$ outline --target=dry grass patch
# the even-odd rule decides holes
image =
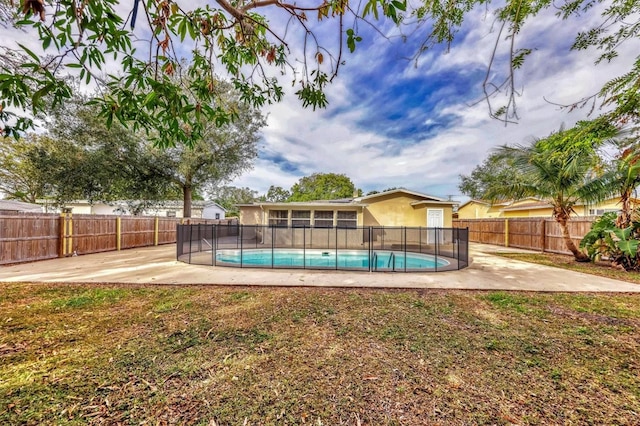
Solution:
[[[177,287],[121,287],[94,285],[3,284],[0,310],[0,424],[159,424],[276,425],[555,424],[608,424],[631,425],[640,423],[640,332],[640,298],[632,295],[581,295],[458,291]]]

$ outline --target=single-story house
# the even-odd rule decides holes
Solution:
[[[201,217],[204,219],[216,219],[214,220],[224,219],[227,211],[223,207],[218,204],[214,202],[206,203],[203,208]]]
[[[535,198],[528,198],[512,202],[501,202],[493,204],[482,200],[471,200],[461,205],[458,211],[458,219],[505,218],[532,217],[552,217],[553,208],[549,203]],[[615,197],[596,204],[579,203],[574,206],[575,216],[594,216],[601,215],[606,212],[618,212],[620,209],[620,197]],[[640,200],[634,199],[635,204],[639,205]]]
[[[459,203],[457,202],[401,188],[365,196],[333,200],[320,200],[304,202],[259,202],[238,205],[240,212],[240,225],[259,225],[301,227],[344,227],[349,228],[375,226],[439,227],[447,228],[452,226],[453,207]]]
[[[22,213],[43,213],[43,208],[41,205],[35,204],[12,200],[0,200],[0,210],[3,214]]]
[[[77,200],[66,203],[61,207],[54,207],[47,204],[47,200],[38,200],[38,203],[42,204],[47,212],[56,212],[67,211],[76,214],[103,215],[131,215],[130,205],[136,203],[122,200],[115,201],[107,203],[103,202],[91,202],[87,200]],[[169,200],[158,203],[157,206],[143,210],[141,214],[143,216],[175,217],[180,218],[184,217],[183,212],[183,201],[179,200]],[[206,201],[192,201],[192,218],[201,218],[206,204]]]

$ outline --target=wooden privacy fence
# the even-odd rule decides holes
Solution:
[[[520,248],[564,254],[571,254],[566,248],[559,224],[553,218],[501,218],[499,219],[461,219],[453,220],[453,227],[469,228],[469,241],[474,242]],[[577,247],[582,238],[590,229],[593,222],[598,216],[572,218],[568,223],[568,230]]]
[[[26,214],[0,215],[0,265],[34,261],[69,256],[174,243],[176,242],[176,225],[180,223],[212,223],[233,226],[237,225],[237,220],[233,219],[214,220],[124,216],[55,214]]]

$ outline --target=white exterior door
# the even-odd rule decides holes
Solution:
[[[444,209],[427,209],[427,228],[442,228],[444,224]],[[429,244],[433,244],[441,241],[441,230],[435,230],[429,229],[427,232],[427,239]]]
[[[444,225],[444,213],[443,209],[427,209],[427,227],[432,228],[442,228]]]

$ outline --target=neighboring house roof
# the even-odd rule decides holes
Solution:
[[[220,209],[225,212],[227,212],[227,209],[226,209],[219,204],[215,202],[209,202],[205,204],[204,207],[205,208],[213,206],[216,206]]]
[[[0,200],[0,210],[3,211],[29,212],[42,212],[42,206],[35,204],[12,200]]]
[[[464,203],[459,206],[459,210],[466,206],[473,203],[474,204],[480,204],[486,206],[496,206],[496,207],[509,205],[512,202],[508,201],[497,201],[493,203],[490,203],[492,202],[488,200],[476,199],[470,199]]]
[[[123,200],[103,201],[97,200],[92,202],[88,200],[73,200],[63,204],[68,205],[91,205],[102,204],[116,207],[119,206],[125,206],[130,203],[138,202],[141,200]],[[183,208],[183,200],[166,200],[164,201],[152,201],[153,205],[149,208]],[[192,207],[198,208],[202,208],[211,203],[201,200],[192,200]],[[50,200],[42,200],[38,199],[37,202],[43,204],[50,203]]]
[[[548,209],[553,207],[550,203],[542,201],[538,201],[536,202],[526,203],[513,206],[508,206],[500,210],[503,211],[514,211],[529,210]],[[573,205],[578,206],[583,206],[587,205],[591,207],[595,207],[599,206],[608,201],[617,200],[619,201],[619,197],[614,197],[599,203],[590,203],[578,202]],[[633,198],[632,200],[637,203],[640,200]]]
[[[551,204],[544,202],[538,202],[536,203],[532,203],[522,204],[514,206],[508,206],[500,210],[503,211],[513,211],[532,210],[545,209],[554,208]]]

